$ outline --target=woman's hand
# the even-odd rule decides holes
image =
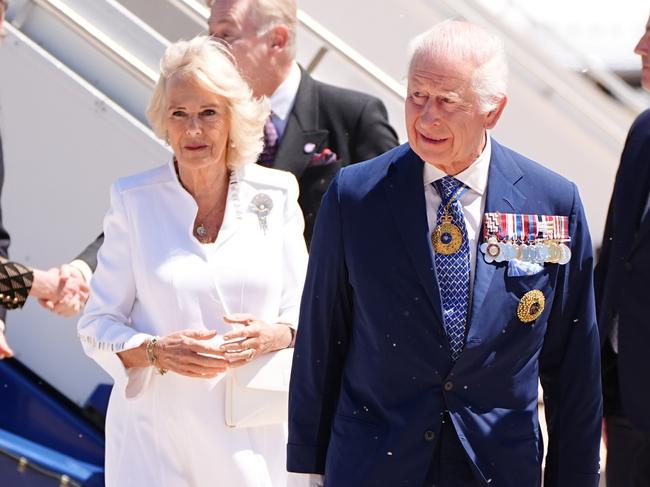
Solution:
[[[213,344],[208,341],[217,335],[216,331],[198,330],[189,329],[176,332],[166,336],[160,337],[153,348],[153,353],[156,358],[155,365],[158,369],[163,369],[187,376],[201,378],[211,378],[226,371],[229,366],[229,362],[220,357],[223,353]],[[137,348],[117,353],[126,367],[145,367],[150,365],[146,353],[147,342]]]
[[[224,335],[224,341],[239,340],[235,343],[223,344],[219,350],[224,354],[224,358],[229,361],[231,367],[239,366],[266,353],[286,348],[290,345],[293,337],[290,327],[285,324],[270,324],[256,319],[253,315],[247,314],[224,315],[224,320],[232,325],[241,325]]]

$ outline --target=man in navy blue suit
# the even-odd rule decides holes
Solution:
[[[595,277],[599,324],[602,348],[604,408],[608,447],[606,473],[608,487],[650,487],[650,357],[647,346],[650,342],[650,315],[646,309],[650,293],[650,204],[650,109],[640,114],[630,129],[617,174]],[[650,18],[635,51],[642,59],[642,86],[650,92]]]
[[[537,413],[539,378],[543,384],[549,439],[544,479],[546,487],[594,487],[598,486],[601,403],[599,345],[592,281],[592,247],[576,185],[494,141],[487,132],[496,125],[505,107],[507,69],[501,40],[475,25],[447,20],[414,40],[408,79],[406,120],[409,142],[376,158],[340,170],[324,197],[313,237],[291,379],[289,415],[288,470],[311,473],[313,484],[337,487],[429,486],[446,487],[533,487],[541,485],[543,447]]]

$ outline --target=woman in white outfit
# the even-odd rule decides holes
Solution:
[[[147,113],[155,132],[169,143],[175,156],[171,163],[115,182],[111,189],[111,207],[104,221],[105,241],[99,253],[97,270],[92,280],[91,295],[78,329],[85,351],[115,379],[106,420],[106,485],[110,487],[150,486],[163,487],[246,487],[285,486],[289,480],[285,468],[285,425],[230,430],[224,423],[225,371],[272,351],[292,346],[307,260],[297,183],[293,175],[254,164],[262,148],[263,125],[269,113],[267,101],[254,99],[238,72],[228,49],[205,36],[170,45],[161,63],[161,74]],[[240,344],[218,346],[221,339],[245,338]],[[304,478],[292,478],[293,486]]]

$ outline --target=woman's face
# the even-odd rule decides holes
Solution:
[[[198,168],[217,163],[225,163],[229,135],[230,117],[226,99],[208,90],[190,76],[181,74],[172,76],[169,81],[166,88],[167,112],[167,132],[168,140],[179,163],[192,166]]]

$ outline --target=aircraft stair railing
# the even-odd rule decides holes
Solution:
[[[121,5],[113,0],[104,0],[100,2],[88,2],[84,0],[15,0],[11,3],[7,18],[12,24],[64,64],[101,91],[140,121],[146,124],[145,109],[158,73],[158,62],[168,42]]]
[[[297,60],[310,74],[323,81],[372,94],[383,100],[387,108],[391,122],[403,141],[406,137],[403,120],[403,102],[405,94],[405,87],[346,43],[304,11],[298,9]],[[120,0],[123,5],[159,32],[162,36],[171,41],[207,32],[207,21],[210,11],[202,0],[159,0],[154,6],[149,0]]]

